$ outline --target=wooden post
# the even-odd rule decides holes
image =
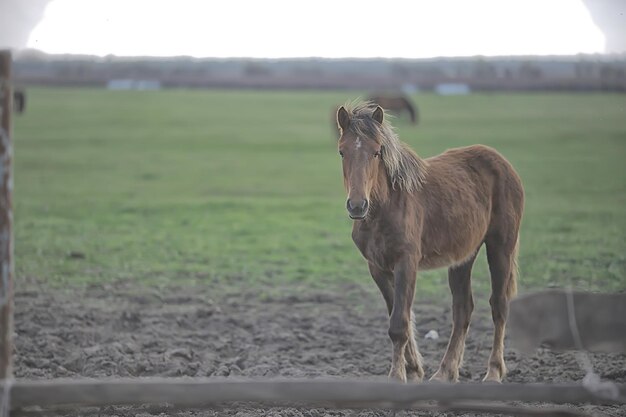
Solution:
[[[599,294],[555,289],[519,296],[510,303],[510,311],[507,326],[512,345],[523,353],[532,354],[538,347],[545,345],[553,350],[584,350],[592,352],[619,353],[626,353],[626,293]]]
[[[13,267],[12,188],[13,184],[12,173],[11,117],[13,92],[10,82],[11,78],[11,51],[5,50],[0,52],[0,83],[2,102],[0,107],[2,112],[0,131],[0,381],[12,377],[13,325]]]

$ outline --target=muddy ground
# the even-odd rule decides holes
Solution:
[[[300,293],[294,285],[279,288],[265,284],[249,289],[242,280],[241,292],[218,290],[209,285],[190,288],[145,289],[128,282],[105,285],[95,285],[79,290],[50,290],[40,282],[32,281],[18,286],[15,301],[16,359],[15,374],[16,378],[97,377],[195,376],[200,377],[337,377],[380,378],[388,372],[391,350],[387,335],[387,319],[383,301],[372,285],[335,287],[334,291],[306,289]],[[188,416],[388,416],[389,410],[341,410],[274,407],[258,408],[249,404],[237,404],[214,410],[177,410],[166,407],[115,407],[51,412],[55,415],[144,416],[165,415]],[[532,357],[525,357],[507,348],[508,382],[555,382],[580,381],[584,375],[573,354],[540,350]],[[418,343],[424,357],[427,376],[432,374],[443,354],[450,331],[450,311],[447,301],[434,303],[420,302],[414,308],[419,336]],[[492,335],[492,326],[485,297],[476,297],[477,308],[472,321],[461,380],[479,381],[484,373]],[[596,372],[607,379],[626,383],[626,355],[592,355]],[[581,407],[595,414],[602,413],[613,416],[626,415],[626,407]],[[424,335],[430,330],[438,330],[439,340],[425,340]],[[418,413],[402,411],[396,415],[418,415]]]

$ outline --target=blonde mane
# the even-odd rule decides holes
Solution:
[[[350,123],[348,130],[359,137],[380,141],[383,148],[382,155],[387,174],[393,188],[410,192],[420,189],[424,181],[428,163],[422,159],[411,149],[405,143],[401,142],[388,120],[389,116],[386,111],[381,125],[371,117],[377,107],[376,103],[370,101],[358,102],[347,102],[344,106],[350,117]]]

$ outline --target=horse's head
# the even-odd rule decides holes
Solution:
[[[348,195],[346,205],[350,218],[357,220],[364,219],[367,215],[370,203],[370,197],[378,179],[379,170],[384,169],[382,162],[382,147],[380,139],[376,133],[378,130],[374,124],[380,125],[383,123],[384,111],[380,106],[376,106],[375,110],[364,119],[361,115],[359,120],[354,120],[343,106],[338,109],[337,116],[337,122],[341,131],[341,136],[338,142],[338,149],[342,159],[344,182]],[[364,128],[354,126],[355,121]]]

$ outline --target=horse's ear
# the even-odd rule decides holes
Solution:
[[[372,118],[377,122],[380,124],[382,124],[384,116],[384,112],[382,108],[379,106],[377,106],[372,115]]]
[[[339,127],[344,131],[350,126],[350,118],[348,113],[342,105],[338,110],[337,113],[337,122]]]

